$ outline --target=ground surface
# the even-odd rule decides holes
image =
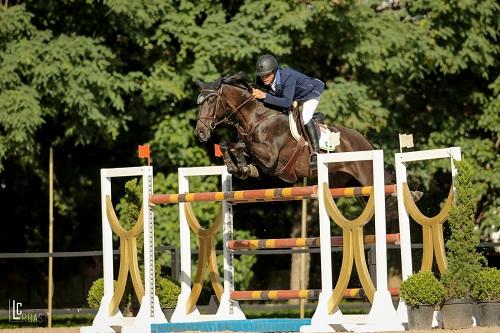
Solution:
[[[72,327],[68,328],[54,328],[50,329],[46,328],[30,328],[8,329],[0,329],[0,333],[79,333],[79,328]],[[442,329],[424,330],[420,330],[410,331],[413,333],[500,333],[500,327],[474,327],[474,328],[459,330],[446,330]],[[184,333],[189,333],[188,331]]]

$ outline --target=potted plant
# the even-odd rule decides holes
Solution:
[[[447,243],[447,270],[441,275],[441,280],[445,288],[445,301],[442,307],[443,328],[448,329],[456,329],[472,327],[472,306],[471,291],[485,258],[477,252],[476,248],[479,244],[479,237],[474,231],[474,216],[477,200],[474,188],[472,185],[473,169],[466,161],[455,161],[459,172],[455,178],[456,193],[455,198],[455,204],[450,210],[448,220],[451,235]]]
[[[440,281],[436,278],[432,272],[428,271],[424,271],[411,275],[401,283],[400,292],[400,298],[404,301],[407,306],[408,320],[409,329],[416,329],[418,330],[431,329],[434,310],[435,310],[437,305],[443,302],[445,292],[444,287]]]
[[[478,273],[476,282],[473,287],[472,292],[472,297],[478,303],[479,321],[479,326],[500,326],[500,270],[493,268],[484,268]]]

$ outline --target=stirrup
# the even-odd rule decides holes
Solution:
[[[311,171],[316,171],[317,169],[317,152],[313,152],[310,157],[310,161],[309,162]]]

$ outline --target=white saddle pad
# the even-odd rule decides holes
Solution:
[[[340,132],[332,132],[326,125],[322,124],[318,124],[320,129],[320,137],[319,139],[320,149],[327,151],[334,151],[336,146],[340,145]],[[289,126],[291,134],[296,141],[300,141],[302,138],[298,131],[296,122],[291,112],[289,112]]]

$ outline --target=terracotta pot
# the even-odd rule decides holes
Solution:
[[[468,328],[472,327],[472,312],[473,304],[470,299],[454,299],[445,301],[442,307],[441,311],[444,329],[459,329]]]

